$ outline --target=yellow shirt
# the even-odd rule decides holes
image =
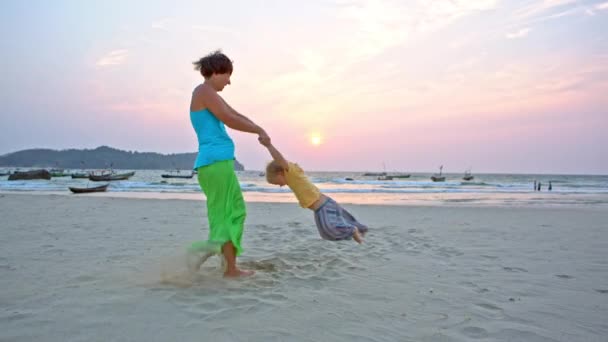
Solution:
[[[288,162],[289,169],[285,173],[285,180],[290,189],[292,190],[298,200],[301,207],[306,208],[310,207],[312,204],[320,198],[321,194],[319,190],[306,176],[301,168],[296,163]]]

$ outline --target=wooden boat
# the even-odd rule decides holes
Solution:
[[[173,178],[188,179],[192,178],[194,174],[193,173],[189,175],[180,175],[162,174],[161,177],[164,178]]]
[[[104,185],[93,187],[77,188],[79,187],[69,187],[69,190],[74,193],[83,193],[100,192],[104,192],[108,189],[109,183]]]
[[[434,182],[441,182],[445,181],[445,176],[442,176],[442,172],[443,166],[442,164],[439,168],[440,170],[439,174],[436,174],[431,176],[431,180]]]
[[[386,172],[367,172],[362,175],[364,176],[385,176],[386,174]]]
[[[82,164],[81,171],[82,172],[75,172],[71,174],[71,178],[74,179],[84,179],[88,178],[91,173],[86,171],[85,170],[85,165],[84,161],[81,161],[81,166]]]
[[[135,172],[130,172],[126,173],[118,174],[113,173],[109,174],[95,175],[91,174],[88,178],[92,181],[110,181],[121,180],[125,180],[129,178],[135,174]]]
[[[16,171],[9,175],[8,179],[9,181],[20,180],[27,180],[42,179],[49,180],[52,178],[50,173],[47,170],[43,169],[38,169],[40,170],[20,171]]]
[[[189,174],[180,174],[180,171],[178,170],[174,171],[176,172],[172,172],[168,174],[162,174],[161,177],[164,178],[171,178],[188,179],[192,178],[194,174],[194,172],[190,172]]]
[[[411,175],[409,174],[393,174],[395,175],[390,175],[391,177],[396,178],[410,178]]]
[[[51,177],[65,177],[70,175],[66,173],[65,173],[63,168],[50,168],[52,169],[48,170],[51,175]]]
[[[466,171],[465,172],[465,173],[462,179],[466,181],[469,181],[474,179],[474,176],[471,174],[470,169]]]

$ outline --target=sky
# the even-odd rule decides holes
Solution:
[[[286,158],[299,163],[306,170],[329,171],[379,171],[428,172],[444,166],[443,172],[461,172],[470,167],[474,172],[592,174],[608,174],[608,0],[546,0],[542,1],[456,0],[362,1],[352,0],[269,1],[154,1],[6,0],[0,6],[0,155],[28,148],[93,148],[103,145],[130,151],[170,153],[196,152],[199,147],[188,117],[192,89],[204,80],[191,63],[219,48],[235,62],[232,83],[219,94],[234,108],[264,128]],[[270,156],[254,135],[228,130],[236,145],[236,157],[249,169],[262,169]]]

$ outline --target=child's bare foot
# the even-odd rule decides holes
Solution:
[[[235,269],[237,270],[227,271],[224,274],[225,279],[226,278],[231,278],[244,277],[251,276],[256,272],[252,270],[245,270]]]

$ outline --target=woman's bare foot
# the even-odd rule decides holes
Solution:
[[[224,273],[224,277],[228,278],[232,278],[243,277],[251,276],[256,272],[252,270],[245,270],[235,269],[237,270],[227,271]]]

